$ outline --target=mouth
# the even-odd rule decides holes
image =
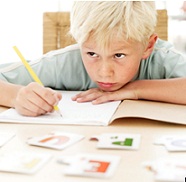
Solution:
[[[100,88],[104,90],[108,90],[109,88],[109,90],[114,87],[115,83],[99,82],[97,82],[97,83],[99,87]]]

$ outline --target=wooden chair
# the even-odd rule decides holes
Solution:
[[[75,40],[68,34],[70,25],[70,13],[68,12],[45,12],[43,15],[43,53],[50,52],[48,51],[59,49],[69,45],[75,43]],[[156,28],[156,32],[161,39],[166,40],[168,39],[168,21],[167,10],[157,10],[158,15],[158,19]]]

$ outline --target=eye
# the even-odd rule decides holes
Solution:
[[[98,57],[98,55],[96,53],[92,52],[88,52],[87,54],[92,57]]]
[[[115,58],[120,59],[125,57],[125,54],[121,53],[117,53],[116,55],[115,53]]]

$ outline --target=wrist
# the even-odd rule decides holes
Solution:
[[[144,96],[144,85],[146,80],[138,80],[131,82],[127,85],[127,89],[129,89],[133,92],[134,98],[134,99],[138,100],[141,99],[145,99]]]

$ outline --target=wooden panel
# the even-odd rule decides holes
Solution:
[[[164,40],[168,40],[168,21],[167,10],[163,9],[164,10],[157,10],[157,25],[155,31],[158,35],[159,37],[160,38]]]
[[[70,25],[70,13],[68,12],[47,12],[43,14],[43,53],[45,53],[51,50],[55,50],[69,45],[75,43],[75,42],[72,37],[68,34]]]

